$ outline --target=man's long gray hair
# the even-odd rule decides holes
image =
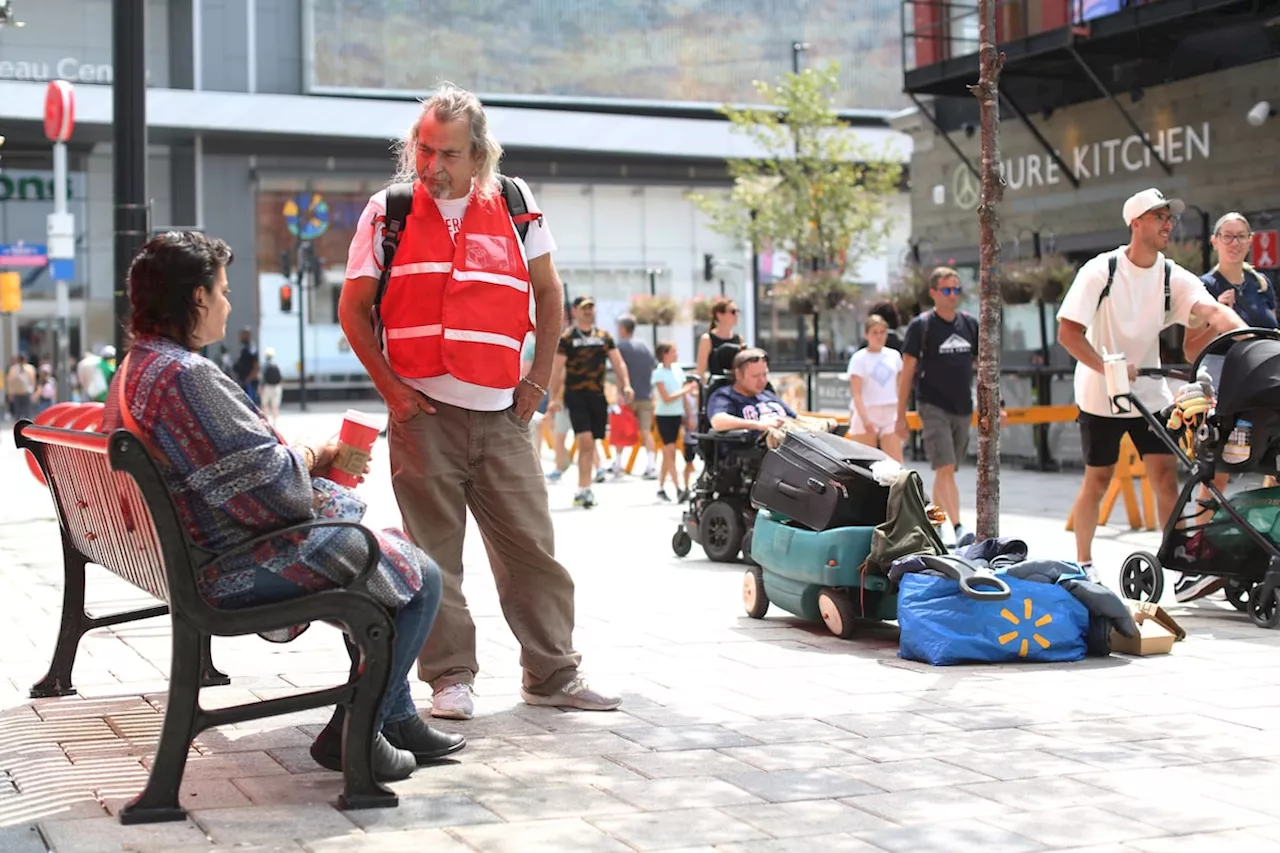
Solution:
[[[475,183],[477,194],[482,197],[488,197],[499,191],[495,175],[503,152],[502,147],[489,131],[487,119],[480,101],[474,94],[451,83],[446,82],[440,84],[433,94],[423,102],[422,109],[405,137],[397,143],[398,169],[391,182],[414,182],[419,179],[416,162],[418,132],[423,117],[432,112],[438,121],[444,123],[464,118],[469,123],[471,151],[476,160]]]

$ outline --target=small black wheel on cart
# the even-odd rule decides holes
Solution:
[[[763,619],[767,612],[770,604],[765,588],[763,578],[763,571],[758,565],[744,572],[743,580],[743,603],[749,617],[756,619]]]
[[[851,638],[855,631],[857,616],[854,605],[845,592],[831,588],[826,588],[819,592],[818,605],[823,622],[834,635],[843,639]]]
[[[705,507],[701,521],[701,533],[700,537],[703,549],[710,560],[717,562],[735,562],[741,547],[744,533],[742,519],[737,509],[723,500],[714,500]]]
[[[753,535],[753,530],[748,530],[744,535],[741,546],[741,554],[743,562],[752,565],[757,565],[751,555],[751,547]]]
[[[1224,594],[1233,607],[1241,612],[1248,612],[1250,595],[1255,585],[1254,583],[1233,578],[1228,578],[1224,587]]]
[[[1130,600],[1159,602],[1164,590],[1163,568],[1157,558],[1146,552],[1134,552],[1123,562],[1120,574],[1120,589],[1123,596]]]
[[[692,540],[687,530],[682,527],[673,535],[671,542],[672,548],[676,556],[682,558],[686,556],[690,553],[692,545]]]
[[[1267,586],[1261,583],[1256,585],[1250,593],[1248,604],[1248,614],[1257,626],[1268,629],[1273,629],[1280,625],[1280,589],[1273,588],[1264,595]]]

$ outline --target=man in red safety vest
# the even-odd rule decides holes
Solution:
[[[563,288],[551,258],[556,243],[526,184],[495,172],[503,149],[490,133],[481,103],[471,92],[445,84],[427,100],[402,145],[398,182],[369,199],[352,241],[339,309],[343,331],[390,410],[389,444],[394,488],[407,532],[440,566],[444,588],[438,618],[419,659],[419,676],[434,687],[433,716],[468,720],[473,714],[472,686],[478,670],[475,627],[462,592],[462,549],[468,509],[486,542],[504,613],[521,647],[525,703],[589,710],[613,710],[622,699],[593,689],[578,671],[580,656],[573,648],[574,584],[553,555],[553,529],[541,463],[527,426],[548,386],[562,321]],[[535,332],[534,364],[522,375],[521,351],[528,332]],[[390,199],[405,198],[402,220]]]

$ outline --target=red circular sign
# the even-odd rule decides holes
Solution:
[[[44,130],[47,138],[54,142],[65,142],[70,138],[74,124],[74,94],[72,84],[63,80],[49,82],[46,93],[44,116]]]

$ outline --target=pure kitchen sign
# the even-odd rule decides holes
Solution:
[[[1199,126],[1185,125],[1160,130],[1154,135],[1144,134],[1150,141],[1150,148],[1144,142],[1144,138],[1136,134],[1072,146],[1057,153],[1081,184],[1098,179],[1144,171],[1154,164],[1152,149],[1159,158],[1171,166],[1211,158],[1210,122],[1204,122]],[[1033,153],[1007,159],[1001,163],[1001,172],[1007,190],[1016,191],[1070,184],[1056,159],[1045,153]],[[952,198],[956,205],[967,209],[977,205],[976,179],[962,163],[952,174]]]

